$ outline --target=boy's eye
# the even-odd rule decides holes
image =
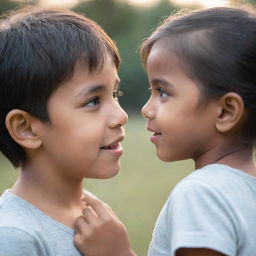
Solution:
[[[93,98],[87,102],[86,101],[85,106],[89,107],[93,107],[99,104],[100,102],[100,98],[99,97],[95,97]]]
[[[123,92],[120,90],[116,91],[114,91],[113,94],[113,98],[118,101],[118,98],[122,96],[123,96]]]
[[[166,91],[159,87],[158,89],[157,87],[157,91],[158,91],[161,98],[164,98],[169,96],[169,95]]]

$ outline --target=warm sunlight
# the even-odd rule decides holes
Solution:
[[[159,2],[161,0],[126,0],[130,3],[136,5],[146,6],[150,6],[155,4]]]
[[[66,7],[68,8],[74,6],[77,2],[78,4],[79,0],[40,0],[39,2],[40,6],[51,6]]]
[[[178,4],[182,6],[186,6],[194,4],[199,4],[206,7],[222,6],[226,6],[229,4],[229,0],[168,0],[174,4]],[[80,1],[78,0],[40,0],[40,5],[43,6],[50,6],[48,5],[55,6],[60,6],[71,7],[78,2]],[[159,2],[161,0],[115,0],[118,1],[126,1],[132,4],[140,6],[151,6]]]
[[[227,0],[172,0],[173,3],[176,3],[183,6],[195,4],[199,4],[205,7],[210,7],[223,6],[227,6],[229,5],[229,1]]]

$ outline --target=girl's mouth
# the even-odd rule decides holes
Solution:
[[[160,137],[162,134],[163,133],[155,132],[154,132],[150,139],[152,143],[157,144],[159,141]]]

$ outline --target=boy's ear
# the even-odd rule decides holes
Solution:
[[[231,131],[231,130],[241,122],[244,116],[245,112],[244,104],[243,100],[239,94],[233,92],[229,92],[222,96],[219,102],[218,109],[218,114],[216,122],[216,127],[219,132],[223,133]]]
[[[35,149],[41,146],[42,142],[36,132],[36,125],[35,125],[38,120],[25,111],[17,109],[13,109],[7,114],[5,122],[8,131],[13,140],[21,146],[28,149]]]

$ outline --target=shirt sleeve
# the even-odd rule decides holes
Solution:
[[[169,233],[168,236],[170,240],[172,255],[180,248],[208,248],[219,252],[229,256],[235,256],[236,254],[237,232],[235,224],[235,219],[232,210],[232,205],[229,204],[229,200],[217,189],[204,183],[201,181],[189,179],[182,182],[175,187],[166,205],[166,222],[169,227],[167,229]]]
[[[0,256],[41,256],[45,255],[44,252],[41,247],[39,242],[31,235],[25,231],[10,227],[0,227]]]

